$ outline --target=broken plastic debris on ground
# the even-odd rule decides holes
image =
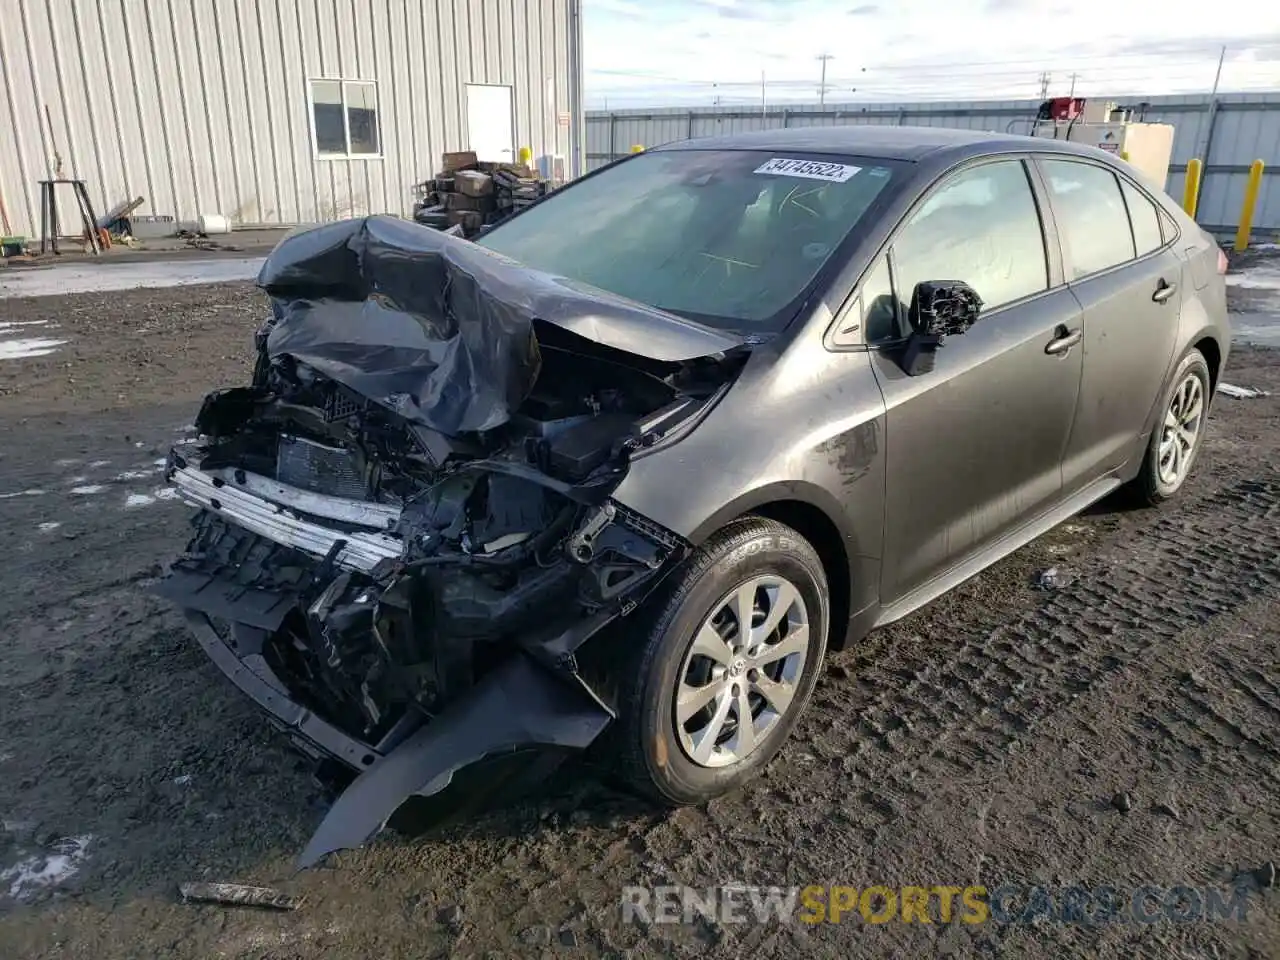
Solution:
[[[179,890],[184,902],[197,902],[239,906],[250,906],[289,911],[296,910],[303,903],[303,898],[285,894],[273,888],[218,882],[189,882],[181,884]]]
[[[1269,392],[1258,388],[1240,386],[1224,382],[1219,384],[1217,388],[1217,392],[1229,397],[1240,399],[1250,399],[1261,398],[1269,396]]]

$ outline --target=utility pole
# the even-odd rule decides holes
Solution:
[[[819,90],[820,100],[820,107],[825,107],[825,94],[827,90],[827,86],[825,81],[827,66],[827,61],[834,58],[833,55],[825,53],[816,57],[821,63],[821,69]]]
[[[761,76],[761,101],[762,119],[767,117],[766,79],[765,71],[762,69]]]
[[[1216,97],[1219,86],[1222,71],[1225,58],[1226,46],[1222,45],[1216,71],[1210,99],[1212,100]]]
[[[1069,95],[1070,97],[1074,98],[1076,83],[1079,76],[1077,73],[1073,72],[1070,76],[1071,83]]]
[[[1205,163],[1208,164],[1208,154],[1211,149],[1218,113],[1217,94],[1227,46],[1223,45],[1221,49],[1212,89],[1207,106],[1209,117],[1206,134],[1202,148],[1197,150],[1196,156],[1203,154]]]
[[[1051,80],[1051,75],[1048,71],[1044,71],[1040,76],[1040,98],[1042,101],[1047,99],[1048,92]]]

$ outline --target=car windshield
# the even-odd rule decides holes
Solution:
[[[722,328],[746,332],[775,333],[790,321],[797,303],[845,238],[858,226],[892,177],[890,165],[847,158],[751,151],[675,150],[644,153],[566,188],[480,238],[480,245],[541,270]]]

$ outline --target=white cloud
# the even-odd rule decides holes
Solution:
[[[1089,96],[1205,92],[1212,86],[1220,46],[1227,46],[1222,91],[1280,87],[1280,5],[1231,0],[1208,7],[1196,0],[793,0],[584,0],[586,81],[589,106],[695,105],[759,103],[762,70],[770,102],[817,100],[821,54],[834,56],[827,64],[827,102],[1033,98],[1039,95],[1041,72],[1049,71],[1051,95],[1066,95],[1074,79],[1077,94]]]

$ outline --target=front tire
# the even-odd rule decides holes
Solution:
[[[734,521],[712,536],[672,577],[630,636],[618,638],[633,654],[619,671],[619,715],[613,730],[613,764],[627,785],[670,806],[698,804],[733,790],[755,776],[778,752],[810,697],[825,653],[829,622],[829,599],[824,569],[813,547],[792,529],[769,519],[749,517]]]
[[[1175,496],[1184,485],[1194,466],[1203,444],[1212,388],[1208,364],[1199,350],[1193,349],[1182,358],[1161,399],[1160,412],[1139,472],[1132,484],[1132,490],[1142,501],[1150,505],[1157,505]]]

